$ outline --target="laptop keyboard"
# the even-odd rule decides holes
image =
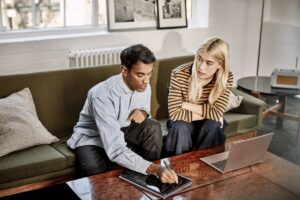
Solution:
[[[218,162],[212,163],[211,164],[221,170],[224,170],[227,159],[219,161]]]

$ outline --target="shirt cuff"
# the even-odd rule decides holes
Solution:
[[[152,162],[145,160],[144,160],[140,162],[139,163],[138,167],[137,165],[135,171],[136,171],[143,174],[147,175],[147,172],[146,172],[148,168],[152,163]]]
[[[147,114],[146,115],[147,118],[151,117],[151,113],[145,110],[141,110],[143,111]]]

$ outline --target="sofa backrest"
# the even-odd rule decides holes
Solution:
[[[158,67],[154,73],[155,79],[152,84],[152,93],[151,112],[152,116],[157,119],[163,119],[168,118],[168,87],[169,89],[171,71],[182,64],[192,61],[193,61],[194,57],[194,56],[190,55],[192,56],[187,56],[177,57],[159,60]]]
[[[53,134],[59,137],[70,136],[74,126],[78,120],[80,112],[82,108],[87,95],[88,90],[94,85],[103,80],[104,80],[113,75],[119,73],[119,66],[116,65],[112,66],[107,66],[91,68],[73,69],[28,74],[0,76],[0,98],[5,97],[26,87],[30,89],[33,97],[39,119],[46,128]]]
[[[70,69],[56,71],[33,73],[29,74],[11,75],[0,76],[0,98],[3,98],[26,87],[28,87],[32,93],[38,116],[43,125],[53,134],[59,137],[63,137],[70,136],[73,130],[73,128],[79,118],[79,114],[83,107],[89,89],[96,84],[107,79],[111,76],[120,73],[120,69],[119,65],[112,65],[108,66],[104,66],[88,68]],[[185,56],[183,57],[179,57],[161,60],[157,61],[154,66],[154,70],[150,82],[152,89],[152,93],[151,112],[153,117],[158,119],[167,118],[168,114],[167,104],[168,88],[171,73],[172,69],[188,61],[192,60],[193,56]]]

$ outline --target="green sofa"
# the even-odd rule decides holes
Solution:
[[[89,68],[72,69],[26,74],[0,76],[0,98],[3,98],[26,87],[30,87],[35,104],[38,116],[45,127],[54,135],[60,138],[60,141],[50,145],[42,145],[15,152],[0,158],[0,192],[7,188],[11,188],[32,183],[39,183],[58,179],[64,177],[74,177],[76,170],[75,154],[66,146],[66,141],[72,133],[73,127],[77,121],[87,95],[87,91],[94,85],[119,72],[119,65],[112,66],[104,66]],[[168,116],[167,103],[168,88],[171,70],[175,67],[181,64],[192,60],[194,56],[186,56],[160,60],[155,63],[153,75],[151,78],[152,94],[151,110],[153,118],[160,119],[163,125]],[[225,118],[229,123],[226,132],[227,137],[233,136],[255,131],[258,129],[262,121],[262,111],[265,104],[264,102],[235,89],[233,89],[234,93],[244,96],[241,106],[225,114]],[[164,134],[168,133],[164,125],[163,129]]]

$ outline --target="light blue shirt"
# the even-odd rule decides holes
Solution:
[[[128,148],[121,128],[129,126],[131,122],[127,120],[130,113],[135,109],[143,110],[150,114],[151,88],[149,84],[144,92],[131,91],[126,85],[121,74],[110,77],[110,78],[105,81],[98,84],[89,90],[86,102],[80,114],[79,120],[74,128],[74,132],[71,137],[67,142],[70,148],[74,149],[80,146],[89,145],[95,145],[104,148],[110,160],[124,167],[141,173],[145,173],[151,162],[145,160],[140,156]]]

